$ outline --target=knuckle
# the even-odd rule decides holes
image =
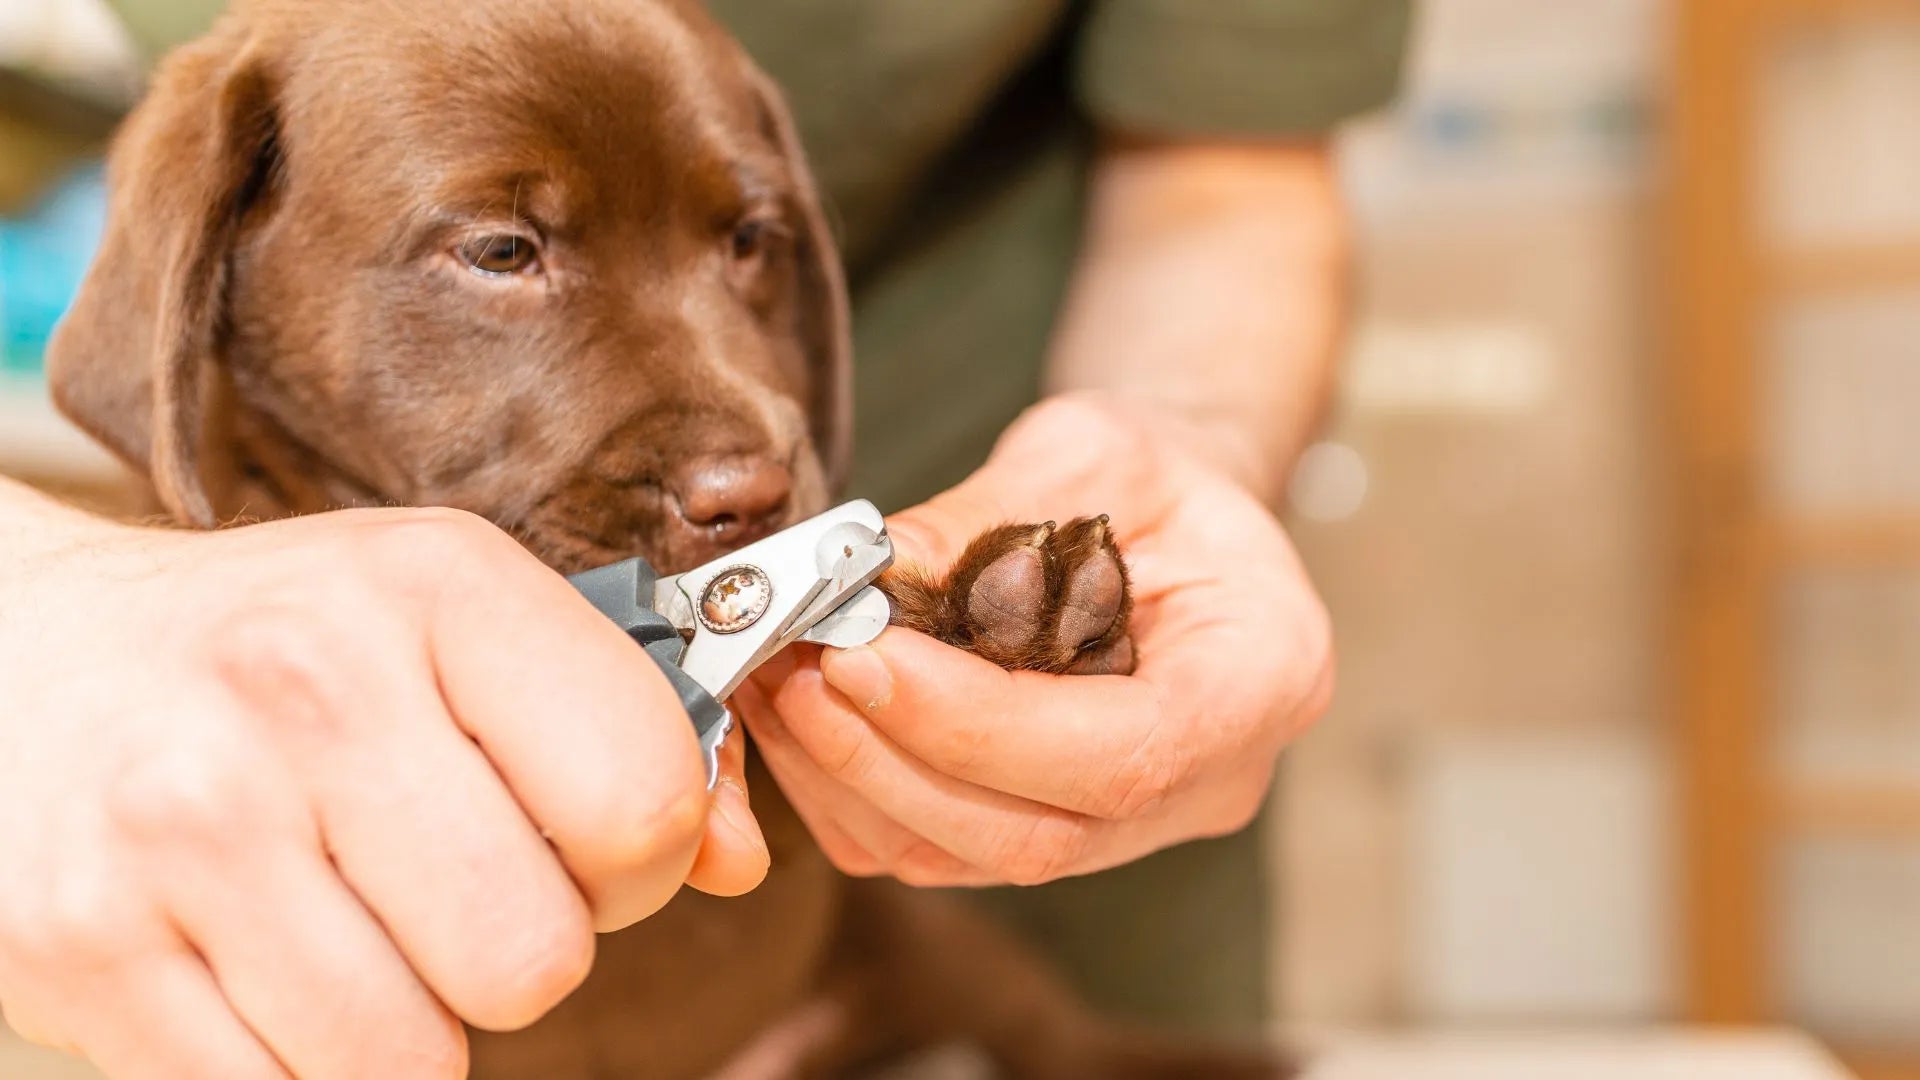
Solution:
[[[1326,716],[1332,707],[1337,683],[1336,669],[1330,665],[1321,670],[1283,726],[1282,736],[1289,741],[1304,733]]]
[[[445,1047],[434,1053],[423,1061],[420,1069],[410,1074],[421,1076],[430,1080],[464,1080],[469,1076],[471,1065],[469,1048],[464,1034],[456,1033],[445,1037]]]
[[[951,878],[927,867],[903,864],[895,869],[890,876],[902,884],[915,889],[927,889],[947,887],[953,883]]]
[[[844,783],[857,782],[868,769],[868,743],[856,734],[851,734],[844,737],[835,738],[829,743],[821,745],[813,755],[816,762],[829,778]]]
[[[511,964],[497,985],[500,1000],[468,1017],[476,1026],[491,1030],[519,1030],[532,1024],[573,992],[585,981],[592,967],[595,954],[594,934],[584,912],[575,917],[549,919],[540,929],[528,935],[523,945],[526,955]]]
[[[897,858],[892,869],[892,876],[904,884],[918,888],[942,887],[953,883],[960,868],[955,857],[926,840],[918,840]]]
[[[676,851],[697,842],[704,835],[711,799],[703,784],[690,778],[672,785],[672,793],[664,798],[649,792],[651,785],[629,784],[616,786],[603,801],[598,824],[585,832],[597,849],[593,856],[616,867],[637,867],[651,862],[664,852]]]
[[[342,689],[352,684],[351,668],[341,635],[327,631],[313,613],[291,604],[268,602],[238,611],[212,631],[206,642],[207,659],[216,678],[240,700],[270,716],[325,728],[342,713],[337,707]]]
[[[838,852],[829,854],[829,860],[840,873],[850,878],[863,879],[871,879],[889,876],[887,868],[877,860],[863,853]]]
[[[1277,748],[1302,734],[1325,716],[1332,706],[1337,682],[1337,650],[1331,623],[1323,607],[1316,603],[1288,636],[1285,652],[1293,660],[1274,671],[1268,679],[1248,684],[1242,691],[1247,695],[1240,704],[1228,707],[1228,713],[1241,717],[1237,734],[1253,743]]]
[[[441,1021],[436,1018],[435,1023],[419,1025],[419,1030],[408,1033],[404,1052],[385,1056],[375,1064],[376,1069],[425,1080],[460,1080],[468,1075],[470,1063],[469,1046],[464,1032],[458,1023],[449,1019]],[[394,1069],[395,1064],[404,1063],[404,1068]]]
[[[136,938],[127,908],[130,902],[126,891],[107,874],[72,869],[44,879],[33,890],[18,892],[6,917],[5,951],[28,966],[75,975],[96,973],[108,969],[135,944]]]
[[[1132,820],[1145,815],[1172,794],[1184,770],[1184,758],[1155,741],[1149,743],[1116,767],[1093,798],[1095,814],[1110,820]]]
[[[445,506],[409,507],[398,520],[407,523],[416,523],[423,527],[446,530],[455,533],[491,533],[493,528],[482,517],[469,511]]]
[[[886,873],[886,867],[869,853],[838,837],[820,837],[819,843],[833,866],[843,874],[857,878],[872,878]]]
[[[1333,666],[1335,659],[1335,638],[1331,616],[1322,600],[1309,592],[1306,603],[1293,632],[1289,651],[1296,659],[1296,669],[1317,674]]]
[[[237,827],[255,819],[252,805],[254,801],[243,769],[235,766],[224,753],[195,753],[184,747],[152,755],[129,767],[104,797],[108,818],[130,839],[144,843],[215,843],[235,834]]]
[[[28,917],[28,924],[34,928],[36,952],[68,958],[78,967],[84,969],[92,967],[92,962],[110,955],[113,933],[105,911],[96,906],[77,906],[65,903],[49,902],[36,913]]]
[[[443,507],[408,509],[386,529],[386,539],[402,557],[417,558],[424,554],[456,558],[484,558],[499,554],[507,537],[483,518],[468,511]]]
[[[511,539],[482,518],[470,512],[444,507],[420,507],[386,512],[365,539],[362,551],[367,560],[365,573],[404,590],[449,573],[472,572],[497,565],[509,551],[518,551]],[[422,575],[423,566],[436,572]]]
[[[979,763],[990,760],[993,749],[993,737],[987,725],[967,724],[949,724],[933,734],[925,753],[930,762],[937,763],[943,771],[953,774],[962,774],[972,771]]]
[[[1089,847],[1090,833],[1084,822],[1063,815],[1050,813],[1037,819],[1026,833],[1005,846],[994,861],[993,870],[1010,885],[1028,886],[1046,884],[1074,872],[1082,862]]]
[[[1304,653],[1307,659],[1307,670],[1310,674],[1308,687],[1296,711],[1297,727],[1303,728],[1318,720],[1331,708],[1338,681],[1338,653],[1328,618],[1322,610],[1314,627],[1310,630]]]
[[[1212,828],[1202,835],[1215,838],[1234,835],[1252,826],[1259,816],[1266,803],[1271,770],[1257,781],[1243,785],[1235,794],[1230,795],[1218,814]]]

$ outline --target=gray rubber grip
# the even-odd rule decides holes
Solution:
[[[709,744],[716,729],[731,722],[726,708],[678,666],[687,644],[676,627],[651,607],[657,575],[649,564],[638,558],[575,575],[567,579],[593,606],[619,626],[653,658],[676,691],[704,746]]]

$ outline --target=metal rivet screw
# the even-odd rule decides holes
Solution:
[[[759,620],[769,607],[772,597],[772,584],[765,572],[754,566],[744,565],[724,570],[709,583],[703,593],[698,613],[701,623],[714,633],[729,634],[745,630]]]

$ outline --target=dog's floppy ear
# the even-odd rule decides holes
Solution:
[[[799,189],[802,235],[798,238],[800,329],[812,379],[810,414],[813,438],[821,456],[830,486],[837,492],[844,484],[851,464],[853,428],[852,347],[848,293],[838,247],[828,224],[823,199],[809,166],[793,120],[780,90],[763,72],[749,65],[750,78],[758,96],[768,136],[778,143]]]
[[[200,461],[209,400],[215,391],[214,357],[221,344],[230,255],[245,207],[269,176],[276,132],[272,79],[241,26],[230,18],[211,35],[171,56],[116,140],[109,166],[110,207],[106,232],[89,274],[49,348],[49,377],[57,404],[69,417],[128,462],[149,474],[164,505],[178,520],[205,528],[216,524]]]

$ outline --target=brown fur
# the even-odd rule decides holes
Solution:
[[[461,507],[494,520],[555,568],[569,572],[644,553],[666,572],[694,565],[826,507],[848,464],[850,378],[846,296],[836,253],[783,102],[737,46],[686,0],[242,0],[208,37],[174,54],[120,137],[111,164],[111,223],[99,258],[51,353],[55,393],[68,414],[148,476],[170,514],[195,527],[357,505],[396,503]],[[532,1030],[475,1037],[475,1075],[505,1077],[704,1076],[734,1060],[734,1075],[822,1075],[949,1037],[975,1039],[1016,1076],[1226,1075],[1225,1058],[1141,1039],[1098,1022],[1028,956],[960,906],[883,883],[846,881],[835,874],[765,774],[753,786],[774,862],[764,887],[737,901],[686,892],[652,920],[605,940],[588,984]],[[903,619],[1000,662],[1056,670],[1126,670],[1126,574],[1102,520],[1040,534],[1031,525],[989,532],[945,580],[905,574],[894,580]],[[474,272],[475,251],[519,255],[535,261],[496,278]],[[1263,1058],[1234,1058],[1241,1069],[1269,1070]]]

